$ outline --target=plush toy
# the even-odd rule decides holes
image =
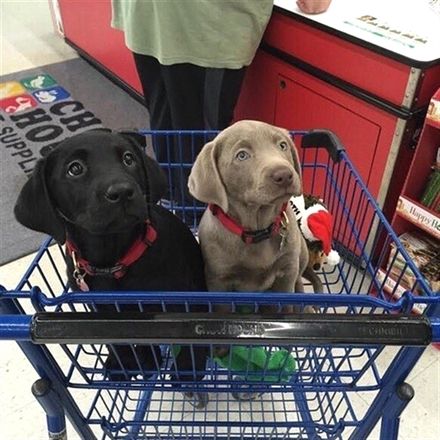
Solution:
[[[232,372],[246,376],[246,380],[257,382],[273,383],[277,383],[289,381],[292,375],[297,369],[295,358],[285,348],[279,348],[268,350],[264,347],[258,346],[253,347],[249,346],[234,346],[216,347],[213,358],[218,365]],[[171,351],[173,356],[177,357],[181,349],[181,345],[173,345]],[[238,307],[239,313],[250,313],[247,307]]]
[[[309,251],[309,266],[315,270],[319,270],[323,264],[334,266],[338,264],[340,260],[339,253],[331,248],[332,236],[332,216],[322,201],[315,197],[310,195],[303,195],[291,198],[290,202],[300,228],[307,243]]]
[[[215,361],[222,367],[231,371],[239,373],[246,376],[246,380],[273,383],[285,382],[289,380],[292,375],[296,370],[296,362],[293,356],[286,350],[281,348],[276,350],[269,351],[262,347],[235,346],[231,346],[223,356],[218,356],[214,357]],[[252,373],[248,375],[245,373]]]
[[[222,350],[217,350],[214,356],[216,363],[222,367],[236,373],[246,375],[246,372],[253,373],[248,375],[247,380],[260,382],[275,383],[284,382],[288,381],[296,370],[296,360],[288,351],[282,348],[270,350],[260,346],[251,347],[247,346],[237,346],[233,345]],[[248,314],[253,313],[253,308],[244,305],[236,307],[238,312],[244,314]]]

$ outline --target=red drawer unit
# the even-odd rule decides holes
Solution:
[[[265,34],[264,42],[268,46],[279,50],[332,75],[355,86],[360,87],[374,95],[381,96],[384,100],[400,106],[404,98],[411,67],[395,61],[385,56],[360,46],[354,42],[348,41],[317,26],[313,21],[301,16],[277,11],[274,14]],[[383,77],[393,78],[388,87],[384,90],[383,83]],[[353,54],[357,62],[351,62],[348,69],[347,60],[353,60]]]

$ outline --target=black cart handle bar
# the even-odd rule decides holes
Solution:
[[[312,345],[330,344],[335,345],[390,345],[425,346],[433,342],[440,342],[440,318],[427,318],[422,316],[388,315],[297,314],[273,315],[248,314],[244,315],[238,314],[167,313],[153,314],[134,312],[108,313],[82,312],[61,313],[41,312],[34,315],[0,315],[0,340],[28,341],[37,344],[92,344],[124,343],[185,344],[234,344],[259,345],[263,344]]]

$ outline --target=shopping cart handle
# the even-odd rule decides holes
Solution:
[[[135,312],[103,313],[74,312],[70,313],[51,313],[41,312],[33,316],[21,315],[3,315],[0,320],[0,339],[31,340],[36,344],[59,343],[139,343],[170,344],[200,343],[253,345],[270,344],[312,344],[316,345],[327,344],[425,346],[440,340],[440,320],[417,316],[395,315],[350,315],[326,314],[244,315],[230,314],[224,315],[196,313],[172,313],[148,314]]]
[[[302,137],[301,148],[325,148],[334,162],[340,162],[341,158],[341,152],[345,151],[345,149],[337,136],[333,132],[329,130],[320,129],[318,130],[312,130],[307,133]]]

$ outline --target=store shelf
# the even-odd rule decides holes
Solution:
[[[407,220],[437,239],[440,239],[440,216],[436,213],[430,210],[430,209],[411,199],[406,196],[401,195],[397,204],[396,213]]]
[[[397,300],[401,298],[404,293],[409,290],[403,286],[398,284],[385,270],[379,269],[377,274],[377,278],[380,283],[384,283],[383,286],[383,290],[387,293],[391,295],[393,299]],[[424,311],[426,306],[422,304],[417,304],[413,306],[412,312],[418,314],[422,314]]]
[[[427,116],[419,139],[401,192],[399,196],[395,213],[392,220],[392,226],[399,237],[407,233],[417,237],[419,231],[426,235],[427,240],[430,236],[432,242],[440,240],[440,214],[418,202],[424,193],[431,174],[433,165],[439,160],[437,156],[440,145],[440,129],[435,125],[440,115],[438,103],[440,98],[440,88],[431,99]],[[397,285],[395,279],[386,276],[389,272],[383,267],[377,277],[385,284],[383,290],[390,294],[395,298],[400,298],[407,288],[406,284]],[[425,308],[419,306],[414,308],[414,313],[423,313]],[[427,280],[430,284],[433,280]]]

